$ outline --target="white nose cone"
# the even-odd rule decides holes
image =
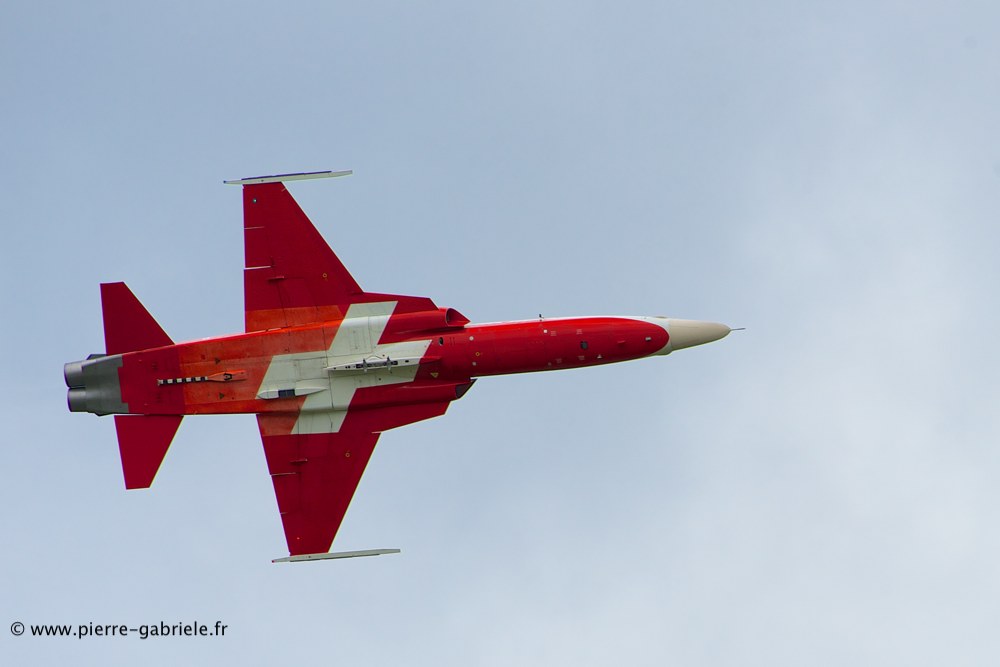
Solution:
[[[668,318],[666,322],[669,335],[669,342],[668,347],[672,351],[700,345],[718,340],[729,334],[731,330],[727,325],[717,323],[701,321]]]

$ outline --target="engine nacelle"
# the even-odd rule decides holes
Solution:
[[[122,365],[122,355],[91,355],[87,360],[71,362],[64,365],[64,376],[68,390],[67,402],[71,412],[89,412],[100,415],[128,413],[128,407],[122,402],[118,370]]]
[[[461,328],[471,321],[454,308],[440,308],[435,311],[424,311],[394,315],[389,321],[388,330],[395,334]]]
[[[409,405],[421,403],[439,403],[448,402],[462,398],[477,380],[472,379],[464,382],[438,382],[428,381],[400,384],[383,387],[381,392],[375,393],[358,392],[351,403],[351,409],[379,408],[395,405]]]

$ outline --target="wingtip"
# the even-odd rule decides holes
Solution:
[[[375,549],[355,551],[337,552],[326,552],[320,553],[295,555],[273,559],[271,563],[302,562],[322,560],[341,559],[372,556],[401,553],[401,549],[396,548],[388,549]]]
[[[341,170],[337,171],[328,170],[324,171],[291,173],[269,175],[222,181],[224,184],[237,185],[251,185],[280,182],[326,178],[345,176],[353,174],[353,170]]]

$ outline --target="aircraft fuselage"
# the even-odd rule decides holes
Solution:
[[[427,323],[442,324],[422,331],[406,330],[420,318],[391,318],[391,304],[366,304],[366,310],[388,314],[367,314],[319,324],[227,336],[102,357],[81,363],[77,378],[68,370],[71,410],[113,414],[171,415],[288,412],[374,408],[390,405],[455,400],[477,377],[587,367],[671,353],[671,327],[695,328],[700,339],[695,343],[688,332],[684,347],[717,339],[730,331],[722,325],[652,317],[600,317],[550,318],[471,325],[453,310],[452,327],[438,311],[426,313]],[[122,400],[96,407],[91,397],[119,393]],[[117,373],[95,373],[99,366],[117,366]]]

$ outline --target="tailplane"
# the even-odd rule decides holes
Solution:
[[[150,487],[182,419],[180,415],[151,416],[143,415],[115,415],[115,421],[126,488],[133,489]]]
[[[68,390],[69,409],[74,412],[90,412],[98,415],[123,414],[140,410],[130,410],[122,396],[120,371],[123,363],[122,355],[131,352],[172,345],[172,341],[125,284],[119,283],[101,284],[101,294],[106,350],[106,354],[92,354],[84,360],[64,364],[64,376]]]
[[[115,422],[126,489],[147,488],[151,485],[182,419],[182,415],[126,415],[116,414]],[[117,355],[170,345],[174,343],[125,284],[121,282],[100,285],[107,355]]]
[[[101,293],[106,349],[107,355],[112,355],[174,344],[170,338],[130,290],[122,281],[118,283],[101,284]]]

